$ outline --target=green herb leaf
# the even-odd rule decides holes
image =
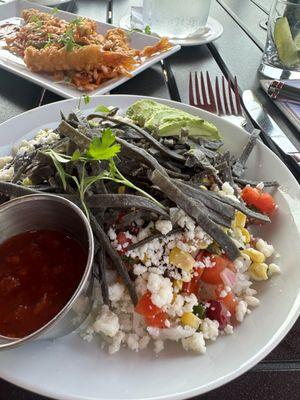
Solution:
[[[145,34],[151,35],[151,29],[149,25],[146,25],[144,30]]]
[[[61,179],[64,190],[66,190],[66,184],[67,186],[66,179],[66,174],[61,164],[57,159],[53,157],[52,159],[55,166]]]
[[[76,161],[80,159],[81,155],[80,151],[77,149],[73,154],[71,158],[71,161]]]
[[[54,15],[60,10],[56,7],[54,7],[51,12],[52,15]]]
[[[78,17],[70,21],[69,25],[73,25],[77,26],[79,25],[83,22],[84,18],[82,17]]]
[[[94,112],[96,112],[109,113],[110,111],[110,109],[103,105],[98,105],[94,110]]]
[[[96,160],[109,160],[116,156],[120,151],[121,146],[119,144],[115,144],[115,137],[111,129],[107,129],[102,132],[102,138],[97,137],[93,138],[93,139],[87,151],[86,155],[89,159]]]
[[[199,317],[197,318],[204,319],[205,317],[205,313],[206,311],[204,306],[200,304],[193,307],[193,313],[197,316]]]
[[[88,105],[90,102],[90,96],[86,95],[84,95],[83,98],[85,104]]]

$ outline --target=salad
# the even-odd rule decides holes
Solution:
[[[166,341],[176,341],[186,350],[202,354],[206,352],[206,343],[226,334],[230,334],[259,303],[257,288],[252,287],[253,283],[267,280],[273,275],[282,272],[276,262],[277,255],[272,245],[251,232],[251,226],[270,223],[278,209],[269,188],[277,189],[278,182],[246,181],[243,176],[248,158],[257,140],[257,131],[253,132],[237,159],[224,149],[221,134],[214,125],[190,114],[150,100],[142,100],[135,103],[124,113],[116,108],[99,105],[92,114],[85,114],[79,107],[67,116],[63,115],[58,128],[42,130],[31,140],[25,140],[13,148],[12,155],[0,159],[0,190],[2,203],[10,198],[43,191],[66,197],[81,207],[90,221],[95,237],[94,273],[95,277],[94,305],[88,320],[79,333],[84,340],[91,341],[96,336],[101,335],[103,345],[111,355],[125,346],[134,351],[142,350],[153,344],[155,353],[162,351]],[[76,312],[80,313],[81,305],[87,300],[83,297],[76,303]]]

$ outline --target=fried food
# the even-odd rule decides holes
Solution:
[[[24,60],[29,69],[35,72],[41,72],[74,71],[88,71],[93,70],[99,66],[104,65],[118,67],[122,66],[128,71],[133,70],[137,63],[132,57],[122,53],[107,51],[102,51],[100,45],[88,45],[80,47],[68,52],[65,47],[58,49],[53,46],[45,48],[40,50],[33,47],[26,48],[25,53]]]
[[[110,29],[103,36],[96,31],[96,22],[86,18],[79,17],[69,22],[60,19],[50,14],[40,12],[35,9],[26,9],[22,13],[25,23],[14,36],[6,38],[7,48],[12,52],[22,57],[27,67],[34,72],[46,72],[52,74],[55,79],[67,81],[81,90],[87,91],[95,89],[104,81],[121,75],[128,76],[144,59],[161,52],[168,50],[171,46],[167,39],[163,38],[153,46],[148,46],[141,50],[133,49],[130,45],[127,32],[120,28]]]

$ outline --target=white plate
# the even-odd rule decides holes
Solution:
[[[66,98],[73,98],[82,95],[82,92],[75,88],[64,83],[55,83],[49,75],[35,73],[28,70],[21,58],[15,56],[7,50],[2,48],[0,42],[0,67],[12,72],[52,91]],[[21,13],[23,9],[32,8],[38,9],[45,12],[52,12],[50,8],[36,4],[31,3],[25,0],[16,0],[1,6],[0,22],[13,17],[20,17]],[[181,49],[179,45],[174,45],[171,49],[160,54],[155,55],[144,62],[133,71],[131,72],[132,76],[136,75],[158,62],[158,61],[167,57]],[[132,48],[141,49],[149,45],[154,45],[159,39],[151,36],[136,32],[132,32],[130,35],[131,44]],[[91,96],[107,93],[118,86],[130,79],[129,77],[120,77],[106,81],[97,89],[88,93]],[[97,21],[97,32],[104,33],[115,26]],[[56,15],[66,20],[71,20],[78,17],[78,15],[63,11],[58,11]]]
[[[218,39],[223,33],[223,27],[220,22],[215,19],[211,17],[208,17],[207,25],[205,27],[205,32],[201,35],[184,39],[169,39],[174,44],[179,45],[183,47],[201,45],[209,43],[214,41]],[[119,24],[122,29],[131,30],[130,15],[125,15],[127,16],[122,17]]]
[[[2,352],[0,356],[0,376],[9,381],[30,390],[56,399],[71,400],[137,399],[141,400],[168,399],[185,399],[208,391],[230,381],[246,371],[266,356],[281,340],[296,320],[300,310],[300,296],[299,291],[300,271],[299,267],[300,251],[300,189],[296,181],[282,162],[260,142],[251,155],[248,165],[248,178],[270,180],[277,179],[282,186],[276,193],[276,200],[279,206],[279,211],[273,220],[272,224],[261,229],[261,235],[274,244],[275,248],[281,255],[282,275],[274,277],[269,281],[257,285],[258,293],[261,303],[236,330],[234,334],[222,337],[208,345],[206,355],[200,356],[187,353],[177,344],[167,344],[166,350],[157,357],[149,350],[136,353],[125,350],[111,356],[102,351],[97,341],[90,344],[82,341],[75,333],[59,340],[32,343],[18,349]],[[25,136],[32,137],[40,127],[55,127],[60,119],[60,109],[65,115],[78,104],[78,100],[74,99],[50,104],[24,113],[0,125],[0,154],[7,154],[12,144]],[[202,117],[217,125],[224,137],[225,144],[235,155],[239,154],[247,139],[247,134],[240,128],[214,115],[187,105],[160,99],[153,99]],[[89,106],[82,106],[92,111],[95,106],[100,104],[117,106],[125,111],[130,104],[143,97],[123,95],[107,96],[92,98]]]

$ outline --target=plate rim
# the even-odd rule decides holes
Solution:
[[[277,346],[290,330],[300,315],[300,291],[299,291],[283,323],[280,327],[274,334],[271,340],[264,345],[261,349],[248,360],[238,368],[233,371],[222,376],[217,379],[199,387],[178,393],[151,397],[144,397],[143,400],[180,400],[206,393],[223,385],[230,382],[243,374],[259,362]],[[163,102],[172,106],[185,106],[192,109],[206,117],[212,116],[228,126],[233,126],[245,135],[250,135],[245,130],[215,115],[184,103],[177,102],[167,99],[147,96],[120,94],[114,94],[112,95],[101,95],[93,96],[93,100],[99,98],[128,98],[140,100],[145,98],[160,102]],[[47,388],[43,389],[36,388],[34,384],[25,384],[18,379],[12,379],[4,373],[0,375],[2,379],[26,390],[55,399],[64,400],[89,400],[94,398],[54,393],[53,391],[48,391]],[[33,114],[41,108],[45,109],[54,107],[62,103],[74,103],[79,99],[71,98],[48,104],[28,110],[5,121],[0,124],[0,128],[4,127],[8,124],[12,124],[25,115]],[[297,191],[300,192],[300,188],[295,178],[284,164],[264,143],[259,143],[262,147],[273,155],[277,162],[280,162],[292,180],[296,185]],[[101,400],[112,400],[112,398],[107,398],[101,397]],[[299,231],[300,226],[295,225]]]
[[[186,39],[169,39],[171,43],[175,45],[179,45],[182,47],[189,47],[207,44],[215,41],[223,35],[224,29],[223,25],[215,18],[209,15],[208,18],[206,26],[210,23],[217,27],[217,30],[213,32],[210,36],[205,39],[201,39],[201,36],[197,39],[190,38]],[[128,30],[131,26],[127,24],[130,22],[130,14],[127,14],[120,18],[119,24],[120,28]]]

